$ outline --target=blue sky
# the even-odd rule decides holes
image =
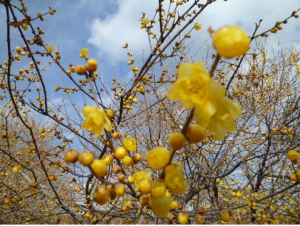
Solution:
[[[49,6],[57,9],[57,13],[53,16],[45,16],[45,22],[35,23],[35,26],[40,26],[46,33],[44,36],[45,43],[52,44],[58,46],[64,61],[61,62],[77,64],[82,61],[78,56],[80,49],[88,47],[90,52],[90,56],[99,60],[100,66],[100,70],[106,75],[112,73],[114,67],[122,73],[126,72],[128,68],[126,64],[128,58],[125,50],[121,47],[125,42],[129,42],[129,46],[135,57],[138,63],[142,63],[143,51],[148,54],[149,50],[148,40],[144,30],[140,30],[140,24],[139,19],[142,12],[146,12],[150,19],[153,15],[157,4],[156,0],[71,0],[64,1],[56,0],[27,0],[25,2],[29,10],[29,15],[35,16],[37,12],[46,12]],[[197,20],[203,25],[203,29],[197,39],[200,47],[202,41],[208,38],[207,28],[211,27],[215,29],[227,24],[236,24],[242,27],[250,34],[253,30],[256,22],[262,18],[264,19],[260,30],[267,29],[277,21],[285,18],[290,15],[292,11],[300,7],[300,1],[290,0],[283,1],[281,0],[229,0],[226,2],[222,0],[218,0],[209,6]],[[278,38],[282,42],[289,44],[294,43],[298,45],[299,41],[298,34],[300,27],[299,19],[291,19],[284,29],[276,34],[271,36],[268,41],[273,44],[277,42]],[[1,61],[5,60],[6,56],[5,36],[5,32],[1,32],[0,37],[2,41],[0,47]],[[0,7],[0,29],[5,31],[5,14],[4,7]],[[16,32],[13,32],[13,39],[15,39]],[[12,43],[17,45],[21,40]],[[11,1],[18,4],[16,0]]]
[[[44,22],[37,21],[33,23],[35,27],[40,26],[46,33],[43,37],[46,44],[54,45],[60,50],[62,58],[61,63],[67,69],[69,63],[75,65],[84,63],[83,59],[78,58],[81,48],[89,48],[89,57],[97,59],[99,63],[98,73],[103,77],[105,83],[109,85],[112,78],[118,74],[125,82],[129,77],[130,72],[127,62],[129,58],[122,46],[129,41],[129,48],[136,60],[136,66],[141,66],[143,61],[149,51],[149,43],[145,30],[140,30],[140,22],[141,12],[146,12],[147,17],[152,18],[157,7],[157,0],[43,0],[26,0],[25,3],[29,10],[28,14],[34,16],[39,12],[43,13],[47,11],[49,6],[58,10],[54,16],[47,15]],[[282,20],[289,16],[293,10],[297,10],[300,6],[300,1],[294,0],[230,0],[226,1],[218,0],[206,8],[196,21],[202,24],[202,30],[196,34],[192,33],[193,37],[197,39],[192,46],[192,50],[198,50],[209,37],[207,30],[210,26],[216,30],[220,27],[229,24],[235,24],[240,26],[250,34],[254,30],[256,22],[263,18],[263,22],[259,31],[263,31],[274,25],[277,20]],[[270,45],[276,45],[279,41],[289,46],[294,43],[298,48],[300,43],[299,34],[300,26],[299,19],[292,18],[287,25],[283,25],[283,30],[271,35],[267,40]],[[59,103],[63,96],[53,92],[54,88],[59,85],[65,87],[61,78],[61,72],[55,64],[43,73],[50,97],[55,103]],[[0,32],[0,62],[7,60],[5,9],[1,4],[0,11],[0,30],[5,32]],[[12,46],[24,45],[16,29],[12,28]],[[23,57],[21,63],[14,65],[12,70],[16,73],[20,68],[26,68],[30,60]],[[43,58],[42,66],[47,66],[49,59]],[[65,81],[68,87],[74,87],[66,77]],[[11,0],[14,4],[19,5],[18,0]],[[31,36],[29,29],[25,34]],[[184,8],[188,7],[188,3]]]

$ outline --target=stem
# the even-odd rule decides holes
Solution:
[[[95,103],[96,103],[97,108],[100,108],[97,98],[95,91],[94,85],[93,84],[90,78],[88,76],[87,78],[91,88]]]
[[[214,73],[218,63],[219,63],[220,59],[221,58],[219,54],[217,54],[217,55],[211,69],[209,73],[211,78],[213,78]]]

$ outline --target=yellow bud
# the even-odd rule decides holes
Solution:
[[[182,133],[178,132],[174,133],[172,133],[169,138],[169,145],[172,149],[176,151],[177,150],[179,150],[184,147],[186,143],[186,139],[184,135]]]
[[[128,178],[128,182],[131,184],[134,183],[134,179],[133,176],[129,176]]]
[[[92,73],[96,71],[98,66],[98,62],[94,59],[90,59],[87,61],[86,68],[90,73]]]
[[[291,161],[299,159],[299,153],[296,151],[291,150],[291,152],[290,150],[287,154],[287,158],[291,160]]]
[[[246,53],[250,48],[250,40],[246,32],[242,29],[237,26],[231,25],[229,26],[225,26],[219,29],[214,35],[213,40],[213,44],[219,55],[226,58],[231,58],[246,54]]]
[[[94,155],[91,152],[87,151],[82,151],[84,152],[80,153],[78,159],[81,164],[85,166],[90,166],[92,163],[94,159]]]
[[[178,207],[178,202],[176,201],[172,201],[171,204],[171,208],[172,210],[176,210]]]
[[[94,192],[93,197],[94,201],[101,205],[104,205],[108,200],[110,196],[109,190],[104,186],[106,185],[100,185],[96,191]]]
[[[142,194],[147,194],[151,192],[151,180],[143,180],[139,182],[139,190],[140,190]]]
[[[123,147],[119,147],[115,150],[114,154],[116,158],[120,159],[124,158],[127,154],[127,152],[125,148]]]
[[[115,112],[111,109],[107,109],[106,114],[106,116],[110,119],[111,119],[115,116]]]
[[[122,163],[122,164],[126,166],[130,166],[133,165],[133,159],[129,156],[127,155],[123,158]]]
[[[186,224],[188,222],[189,218],[188,214],[183,212],[180,212],[178,215],[178,220],[180,224]]]
[[[293,172],[290,176],[290,180],[292,181],[296,181],[297,179],[297,175],[294,173]]]
[[[93,170],[96,175],[96,176],[100,177],[104,177],[106,175],[107,171],[107,165],[104,160],[97,159],[96,161],[95,159],[91,165],[92,170]]]
[[[241,198],[242,197],[242,193],[239,191],[237,192],[236,193],[236,198]]]
[[[142,195],[139,199],[139,203],[140,203],[142,207],[148,205],[149,201],[149,196],[147,195]]]
[[[125,194],[126,190],[125,185],[123,183],[119,183],[115,186],[115,190],[114,188],[116,194],[120,196],[123,196]]]
[[[102,158],[107,165],[111,165],[112,164],[114,159],[112,154],[107,154],[102,157],[104,158]]]
[[[161,197],[165,195],[166,191],[166,187],[164,181],[160,179],[157,179],[152,182],[151,192],[152,196],[157,197]]]
[[[74,163],[78,160],[79,154],[77,150],[69,150],[65,155],[64,160],[69,163]]]
[[[227,222],[231,221],[230,220],[230,215],[228,211],[226,210],[222,210],[220,214],[220,216],[222,220],[222,221]]]
[[[86,68],[82,65],[77,65],[75,69],[75,72],[80,75],[85,75],[86,73]]]
[[[199,125],[194,124],[190,124],[185,134],[187,140],[192,143],[197,143],[201,141],[206,137],[206,133],[205,128]]]
[[[200,30],[202,27],[202,25],[198,23],[195,23],[194,27],[196,30]]]

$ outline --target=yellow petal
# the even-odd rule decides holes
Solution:
[[[225,135],[225,131],[221,126],[216,123],[212,121],[209,126],[208,128],[210,133],[211,132],[216,140],[221,141],[224,139]]]
[[[196,120],[198,124],[206,128],[208,127],[211,118],[215,113],[217,108],[215,102],[208,100],[202,105],[197,105],[195,109],[194,115]]]
[[[220,98],[224,97],[226,90],[222,85],[217,82],[213,80],[211,81],[210,94],[210,98]]]
[[[193,65],[192,63],[185,63],[181,65],[178,70],[178,79],[185,78],[183,77],[188,77],[190,76]]]

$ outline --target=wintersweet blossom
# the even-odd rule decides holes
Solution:
[[[170,208],[171,202],[171,198],[169,196],[165,195],[162,197],[156,197],[152,195],[150,197],[150,205],[153,212],[157,217],[162,217],[166,216],[167,213]]]
[[[172,192],[176,194],[181,194],[186,192],[187,185],[184,180],[184,174],[181,166],[177,164],[173,163],[169,165],[168,165],[165,170],[165,184],[168,189]]]
[[[127,136],[124,141],[124,148],[125,146],[126,150],[131,151],[136,151],[137,147],[137,143],[136,139],[130,136]]]
[[[170,157],[170,153],[167,148],[161,147],[157,147],[147,153],[147,162],[149,166],[153,169],[160,169],[164,167],[169,163]]]
[[[198,23],[195,23],[194,27],[196,30],[200,30],[202,27],[202,25]]]
[[[133,179],[135,184],[135,190],[138,191],[140,187],[140,186],[143,182],[144,181],[148,182],[149,180],[151,184],[151,180],[152,182],[151,176],[153,172],[151,169],[147,168],[141,171],[139,171],[133,175]]]
[[[224,96],[224,97],[215,100],[216,111],[215,112],[210,119],[208,123],[208,128],[209,132],[213,135],[216,140],[223,140],[225,136],[225,132],[226,130],[232,132],[236,130],[236,127],[235,120],[241,116],[242,116],[242,110],[239,104],[229,99]],[[202,120],[206,117],[203,114],[203,109],[197,108],[196,108],[194,113],[197,123],[203,126],[207,123]]]
[[[87,106],[83,108],[83,113],[86,118],[87,118],[84,122],[82,126],[85,129],[89,131],[98,137],[100,136],[100,135],[103,131],[105,128],[107,131],[111,131],[112,127],[111,122],[106,116],[106,114],[104,110],[93,106]]]
[[[231,131],[235,131],[236,128],[234,120],[241,116],[242,111],[239,105],[225,97],[225,88],[216,81],[211,79],[203,64],[199,62],[195,63],[196,64],[186,63],[180,66],[178,72],[178,78],[167,94],[170,99],[174,100],[178,100],[187,108],[195,108],[194,115],[198,124],[208,129],[215,137],[218,141],[224,139],[225,134],[225,130]]]
[[[84,48],[86,49],[81,49],[80,52],[83,56],[89,55],[89,51],[88,48]]]
[[[49,53],[56,51],[55,50],[55,45],[46,45],[45,48],[48,54]]]

